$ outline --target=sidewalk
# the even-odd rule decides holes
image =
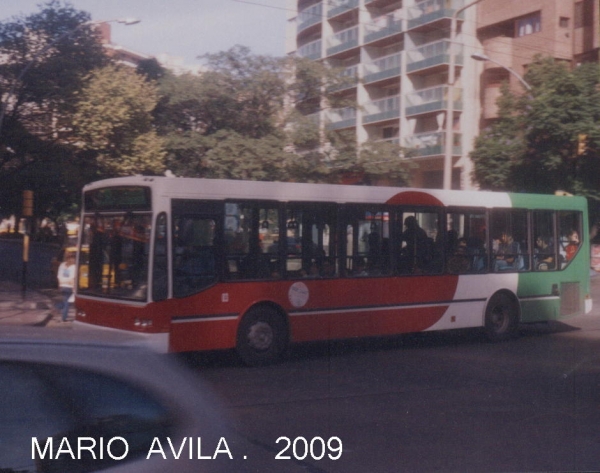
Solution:
[[[39,290],[27,289],[23,298],[22,289],[20,285],[9,281],[0,281],[0,325],[14,325],[37,326],[71,328],[71,322],[74,317],[74,310],[71,306],[69,317],[66,323],[61,323],[61,318],[59,314],[53,316],[52,311],[57,300],[61,300],[57,289],[47,289]]]

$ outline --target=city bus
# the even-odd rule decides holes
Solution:
[[[75,325],[141,333],[160,350],[172,352],[235,349],[246,364],[259,365],[277,361],[291,343],[396,335],[411,332],[481,328],[492,341],[510,339],[521,324],[555,320],[590,312],[590,249],[586,199],[581,197],[474,191],[455,191],[406,188],[137,176],[104,180],[84,186],[78,255],[87,255],[78,264],[87,276],[78,278]]]

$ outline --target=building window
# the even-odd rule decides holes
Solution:
[[[516,22],[516,31],[517,37],[520,37],[540,32],[541,30],[541,15],[539,11],[535,13],[519,19]]]
[[[569,21],[570,19],[566,17],[560,17],[559,20],[559,27],[564,28],[568,28],[569,26]]]

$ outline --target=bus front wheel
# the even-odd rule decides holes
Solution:
[[[243,317],[238,329],[236,349],[240,357],[245,364],[251,366],[260,366],[270,364],[278,360],[282,355],[288,344],[288,333],[284,318],[273,308],[265,306],[260,306],[252,309]]]
[[[502,293],[498,293],[491,298],[487,306],[485,317],[485,332],[487,337],[492,341],[503,341],[512,338],[515,334],[517,330],[519,320],[517,302],[507,294]]]

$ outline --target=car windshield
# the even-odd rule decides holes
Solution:
[[[151,214],[134,214],[130,212],[121,214],[87,216],[84,220],[78,271],[78,292],[82,294],[140,300],[146,301],[147,295],[148,266],[151,225]]]

